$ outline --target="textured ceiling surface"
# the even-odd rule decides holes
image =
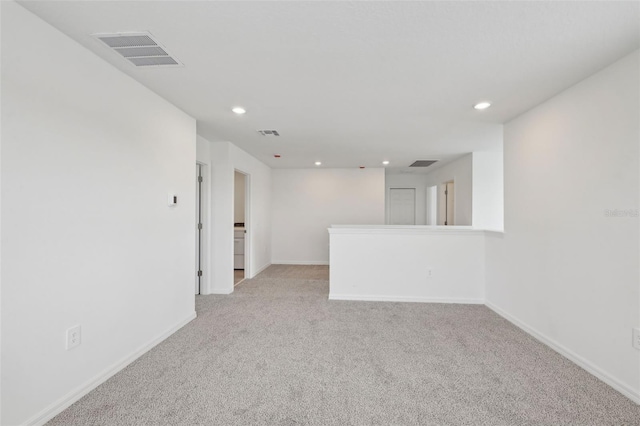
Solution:
[[[84,2],[28,1],[21,4],[92,51],[197,119],[199,134],[212,141],[231,141],[272,167],[312,167],[318,159],[326,167],[379,167],[383,158],[391,162],[390,167],[403,167],[422,159],[450,159],[467,152],[502,149],[502,124],[639,48],[640,5],[636,2],[281,2],[210,2],[196,1]],[[185,65],[179,68],[136,68],[95,39],[91,34],[148,31]],[[476,112],[471,106],[481,100],[492,101],[492,108]],[[280,137],[259,136],[258,129],[276,129]],[[240,104],[248,110],[242,117],[232,113],[230,108]]]

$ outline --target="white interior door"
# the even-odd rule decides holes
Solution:
[[[437,210],[438,206],[437,199],[437,186],[432,186],[427,188],[426,196],[427,200],[427,204],[426,223],[428,225],[437,225]]]
[[[391,188],[389,192],[389,224],[394,225],[415,225],[415,188]]]

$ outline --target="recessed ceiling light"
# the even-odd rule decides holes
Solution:
[[[315,164],[316,166],[320,166],[322,163],[320,161],[316,161]]]
[[[246,110],[242,107],[239,106],[232,108],[232,111],[236,114],[241,115],[246,113]]]
[[[487,102],[481,102],[474,105],[474,109],[478,110],[482,110],[486,109],[491,106],[491,103]]]
[[[381,163],[384,165],[388,165],[389,163],[390,162],[386,160]]]

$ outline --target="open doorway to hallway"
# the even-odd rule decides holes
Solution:
[[[454,181],[452,180],[443,183],[439,185],[438,202],[438,225],[443,225],[450,226],[455,225],[455,198]]]
[[[243,281],[246,277],[249,253],[247,249],[248,244],[247,233],[248,224],[249,195],[249,175],[236,170],[234,174],[234,286]]]

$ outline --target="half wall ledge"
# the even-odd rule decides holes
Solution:
[[[485,297],[485,237],[486,231],[467,226],[332,225],[328,230],[330,237],[330,287],[329,300],[387,301],[483,304]]]

